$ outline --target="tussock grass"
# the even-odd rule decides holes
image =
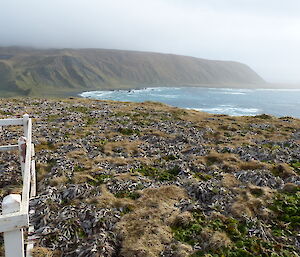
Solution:
[[[164,249],[164,245],[172,241],[172,231],[169,225],[169,219],[175,215],[179,215],[179,210],[173,204],[186,197],[185,193],[181,188],[174,186],[164,186],[159,188],[150,188],[146,189],[141,192],[141,197],[136,200],[133,207],[133,211],[123,216],[120,222],[118,223],[116,228],[122,239],[121,255],[125,257],[140,256],[149,256],[153,257],[158,256],[160,252]]]
[[[63,175],[63,176],[56,177],[50,180],[49,184],[52,186],[56,186],[66,184],[68,180],[68,178],[67,177]]]
[[[105,208],[110,207],[114,208],[133,209],[135,205],[133,200],[132,200],[128,198],[118,198],[108,190],[107,189],[105,185],[101,185],[100,188],[101,194],[100,196],[85,200],[89,203],[94,204],[95,204],[100,207]]]
[[[31,250],[32,257],[56,257],[59,255],[54,253],[54,252],[47,248],[41,247],[36,247]]]
[[[223,178],[221,182],[224,187],[231,188],[236,187],[241,184],[240,183],[235,177],[235,176],[231,174],[225,173],[224,175],[223,173]]]
[[[240,218],[244,218],[245,216],[250,218],[257,217],[264,219],[268,219],[268,218],[272,217],[272,213],[266,207],[272,200],[274,196],[274,190],[267,187],[261,187],[250,185],[245,189],[237,189],[236,191],[238,194],[236,201],[232,204],[230,208],[232,214],[236,217]]]
[[[124,141],[109,142],[104,145],[103,148],[104,153],[108,155],[112,155],[114,151],[123,151],[128,154],[133,154],[138,152],[139,150],[139,145],[142,143],[139,141],[134,141],[122,140]]]

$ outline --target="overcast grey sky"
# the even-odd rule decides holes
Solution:
[[[189,55],[202,58],[239,61],[248,64],[267,80],[271,82],[300,82],[300,0],[133,0],[0,0],[0,45],[5,46],[12,45],[42,47],[103,48],[151,51]]]

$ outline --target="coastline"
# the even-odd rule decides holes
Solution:
[[[265,113],[271,114],[278,117],[285,116],[293,116],[300,117],[300,112],[298,107],[300,96],[300,88],[294,88],[285,89],[279,88],[250,88],[206,87],[148,87],[148,88],[113,90],[86,91],[79,94],[80,97],[92,99],[137,102],[149,101],[160,102],[181,108],[198,110],[218,114],[225,114],[233,116],[253,116]]]

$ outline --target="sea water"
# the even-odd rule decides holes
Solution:
[[[126,101],[137,102],[152,101],[165,103],[173,106],[190,109],[193,109],[210,113],[233,115],[231,116],[258,115],[264,113],[274,115],[279,117],[286,116],[291,116],[300,118],[300,89],[241,89],[219,88],[180,87],[157,87],[155,88],[148,88],[136,90],[93,91],[80,93],[80,96],[94,99],[107,100]]]

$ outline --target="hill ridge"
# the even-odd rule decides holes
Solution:
[[[88,90],[141,88],[151,86],[180,86],[227,85],[246,85],[254,87],[258,84],[262,84],[266,82],[247,65],[233,61],[226,61],[210,60],[182,55],[123,50],[101,49],[41,49],[10,47],[0,47],[0,92],[9,92],[13,95],[47,95],[85,91]]]

